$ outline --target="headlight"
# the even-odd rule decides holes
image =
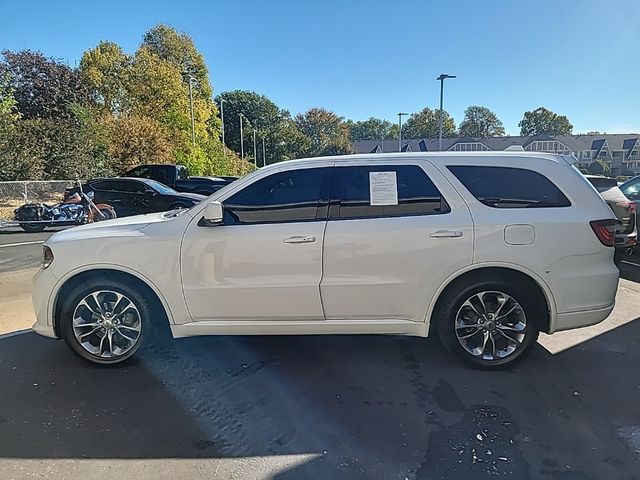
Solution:
[[[43,246],[43,258],[41,264],[41,268],[44,269],[48,268],[53,261],[54,260],[54,256],[52,250],[47,246]]]

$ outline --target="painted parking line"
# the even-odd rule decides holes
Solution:
[[[34,331],[30,328],[26,329],[18,330],[16,331],[3,334],[0,334],[0,340],[1,340],[21,335],[29,333],[31,333]]]
[[[37,244],[41,244],[45,242],[45,240],[40,240],[42,241],[35,241],[21,242],[9,244],[0,245],[0,248],[13,247],[27,245]]]

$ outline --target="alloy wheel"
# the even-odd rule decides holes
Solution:
[[[109,290],[97,290],[85,296],[77,305],[74,311],[72,323],[74,336],[82,348],[92,355],[102,358],[116,358],[124,355],[134,347],[140,338],[142,325],[141,316],[137,307],[128,297],[121,293]]]
[[[497,291],[484,291],[473,295],[464,302],[458,311],[455,321],[455,333],[459,342],[466,352],[481,360],[489,361],[503,359],[513,354],[521,346],[527,331],[527,321],[525,313],[518,301],[506,293]]]

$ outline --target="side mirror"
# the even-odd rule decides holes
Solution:
[[[223,205],[218,201],[214,201],[207,204],[204,211],[204,219],[206,223],[210,225],[222,223],[223,219]]]

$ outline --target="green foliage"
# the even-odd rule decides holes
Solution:
[[[118,173],[139,163],[148,162],[185,164],[192,174],[231,175],[244,173],[251,169],[249,163],[240,161],[231,151],[225,155],[219,136],[220,123],[205,62],[189,36],[164,25],[159,25],[146,32],[140,47],[133,55],[128,55],[114,42],[102,42],[84,53],[78,68],[73,69],[38,52],[25,51],[17,52],[4,51],[0,67],[0,180],[27,179],[68,178],[78,174],[83,178]],[[193,95],[195,146],[191,139],[190,84]]]
[[[608,164],[602,160],[599,159],[592,162],[588,165],[587,169],[590,174],[597,175],[601,175],[607,173],[610,169]]]
[[[258,165],[262,165],[262,137],[265,141],[266,164],[302,157],[308,150],[311,140],[300,131],[287,110],[281,109],[273,102],[265,96],[252,91],[235,90],[220,94],[215,100],[218,105],[224,100],[224,113],[225,144],[239,155],[241,151],[240,134],[240,113],[244,116],[243,123],[244,145],[245,158],[253,157],[253,130],[256,129]]]
[[[309,141],[308,145],[305,144],[304,155],[308,157],[354,153],[354,148],[349,139],[349,130],[343,118],[328,110],[320,108],[312,108],[303,114],[298,114],[295,118],[295,122],[300,132],[308,137]]]
[[[439,133],[439,127],[440,111],[437,109],[431,109],[427,107],[420,111],[411,115],[403,126],[402,134],[403,138],[421,138],[438,137]],[[450,136],[455,135],[456,131],[455,122],[448,112],[443,111],[443,136]]]
[[[5,50],[2,53],[3,58],[0,64],[0,77],[3,83],[2,88],[11,88],[15,101],[15,107],[24,119],[36,118],[72,118],[71,105],[86,103],[88,95],[77,71],[64,64],[45,56],[40,53],[27,50],[16,52]]]
[[[118,114],[127,109],[129,76],[131,67],[131,58],[116,44],[112,42],[101,42],[94,48],[83,53],[79,68],[80,76],[90,94],[90,103],[104,114]]]
[[[363,140],[380,140],[383,138],[386,140],[395,139],[398,135],[398,125],[385,120],[374,117],[370,117],[369,119],[356,122],[349,120],[346,123],[349,128],[350,134],[350,138],[352,141]]]
[[[469,106],[465,111],[464,118],[459,127],[459,136],[481,137],[502,136],[506,133],[503,124],[494,112],[485,107],[477,106]]]
[[[573,127],[566,116],[559,115],[543,107],[540,107],[532,111],[526,111],[522,119],[518,125],[521,129],[520,134],[524,136],[544,134],[549,135],[563,135],[572,133]]]

